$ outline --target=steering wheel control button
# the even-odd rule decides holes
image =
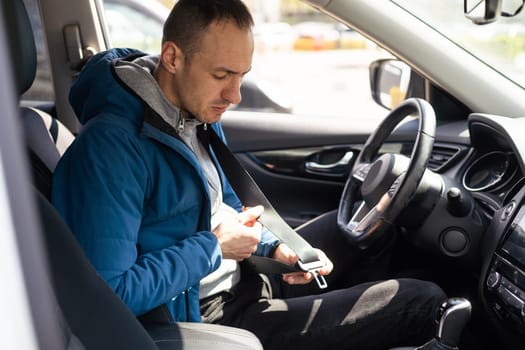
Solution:
[[[498,287],[501,282],[501,275],[499,272],[493,271],[492,272],[491,271],[487,277],[486,284],[486,285],[489,291],[493,291],[494,290]]]
[[[373,164],[363,164],[353,173],[354,178],[362,182],[363,182],[367,175],[372,165]]]
[[[442,246],[446,253],[450,255],[458,255],[462,253],[466,249],[468,242],[467,236],[464,232],[459,229],[455,228],[451,228],[442,233],[441,240]]]
[[[387,192],[390,198],[392,198],[395,194],[400,186],[404,178],[406,173],[403,173],[403,174],[396,178],[396,179],[392,185],[390,187]]]

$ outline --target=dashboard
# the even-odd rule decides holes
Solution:
[[[513,344],[522,343],[525,336],[525,186],[510,200],[507,205],[496,213],[487,231],[487,240],[484,247],[482,270],[480,285],[481,296],[485,307],[504,336],[502,338]]]
[[[469,118],[468,126],[471,148],[468,155],[461,160],[454,171],[447,174],[455,178],[472,197],[476,208],[484,220],[485,227],[479,235],[479,241],[475,249],[480,251],[475,265],[480,266],[478,290],[483,307],[504,339],[511,348],[523,343],[525,336],[525,173],[525,138],[520,131],[525,129],[525,119],[513,119],[490,115],[472,114]],[[474,236],[469,236],[470,240],[476,240]]]
[[[520,149],[522,143],[520,135],[516,135],[516,131],[523,127],[519,120],[493,116],[473,114],[470,119],[469,124],[471,143],[475,153],[462,175],[462,181],[465,188],[471,192],[478,202],[486,215],[491,218],[497,210],[507,205],[525,184],[523,155],[525,150]]]
[[[466,190],[470,191],[477,200],[484,210],[487,217],[491,217],[497,210],[503,206],[515,195],[515,191],[522,185],[523,175],[516,157],[514,153],[508,150],[499,149],[478,154],[476,158],[469,164],[462,176],[462,184]]]

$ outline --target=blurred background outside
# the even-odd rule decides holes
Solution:
[[[280,112],[315,117],[340,117],[351,122],[383,120],[388,111],[373,102],[370,93],[368,67],[371,62],[379,58],[392,57],[388,53],[356,32],[297,0],[244,0],[251,11],[255,21],[254,33],[255,51],[252,71],[245,78],[242,88],[243,101],[233,109],[242,110]],[[463,17],[462,0],[391,0],[428,23],[433,27],[525,88],[525,26],[523,16],[507,19],[501,19],[496,23],[484,26],[475,26]],[[112,47],[131,47],[150,53],[159,53],[163,22],[176,0],[101,0]],[[45,45],[45,40],[40,25],[37,0],[24,0],[29,12],[37,40],[38,62],[37,78],[31,90],[23,96],[26,100],[53,101],[54,97]],[[515,0],[507,0],[503,3],[513,8]]]
[[[255,51],[252,71],[246,77],[245,85],[253,85],[275,103],[284,108],[280,109],[267,108],[259,105],[254,110],[290,112],[304,116],[321,117],[351,117],[381,120],[386,114],[386,110],[375,103],[370,96],[368,66],[370,62],[380,57],[390,57],[387,53],[356,32],[297,0],[245,0],[255,20],[254,34],[255,42]],[[159,52],[161,32],[157,18],[165,18],[176,1],[172,0],[104,0],[105,13],[113,46],[139,48],[148,52]],[[252,97],[245,91],[240,109],[252,109]]]
[[[247,77],[245,87],[252,86],[265,93],[270,100],[283,107],[285,111],[304,116],[349,118],[363,120],[381,120],[388,112],[374,102],[370,96],[368,66],[374,60],[391,56],[384,50],[351,29],[297,0],[244,0],[251,11],[255,21],[254,35],[256,48],[252,72]],[[515,82],[525,88],[525,26],[522,14],[512,18],[501,18],[495,23],[483,26],[474,25],[463,16],[463,2],[458,0],[391,0],[427,23],[435,29]],[[138,47],[150,52],[158,52],[160,48],[158,29],[152,29],[152,35],[144,34],[145,30],[135,24],[148,22],[133,21],[120,10],[121,22],[107,16],[114,46],[125,46]],[[122,2],[129,4],[138,1],[151,9],[160,4],[166,17],[176,0],[103,0],[106,7],[106,15],[111,13],[111,3]],[[521,4],[521,0],[504,0],[503,9],[512,14]],[[250,94],[244,93],[245,100],[240,109],[261,109],[260,105],[254,104]],[[122,26],[121,35],[117,35],[118,25]],[[127,17],[128,29],[124,22]]]

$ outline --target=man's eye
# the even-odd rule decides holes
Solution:
[[[214,78],[218,80],[222,80],[226,78],[227,76],[227,74],[223,74],[225,75],[213,75]]]

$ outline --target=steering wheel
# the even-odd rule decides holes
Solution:
[[[435,113],[431,105],[423,99],[410,98],[406,100],[389,114],[369,137],[353,165],[352,170],[345,186],[338,209],[337,221],[340,228],[352,244],[365,248],[382,236],[388,227],[393,224],[398,216],[409,203],[415,193],[424,173],[433,148],[436,125]],[[380,148],[398,124],[407,116],[413,116],[419,119],[419,125],[417,134],[410,158],[397,154],[386,153],[378,157],[378,153]],[[354,208],[359,198],[363,199],[354,214]]]

